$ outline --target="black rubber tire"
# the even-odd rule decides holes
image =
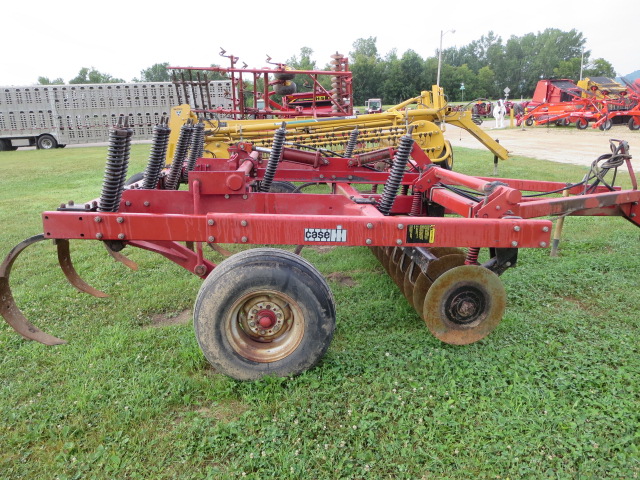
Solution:
[[[128,179],[126,181],[124,186],[128,186],[144,179],[144,172],[140,172],[133,175]]]
[[[11,145],[10,147],[10,142],[7,140],[0,139],[0,151],[11,151],[12,149]]]
[[[36,145],[37,149],[54,149],[58,147],[58,142],[53,136],[46,134],[37,137]]]
[[[635,117],[631,117],[629,120],[628,124],[628,128],[633,131],[639,130],[640,128],[640,123],[637,123],[636,124]],[[640,122],[640,118],[637,120]]]
[[[445,150],[449,154],[445,153],[446,157],[445,160],[440,161],[436,161],[435,163],[446,170],[453,170],[454,164],[454,157],[453,150],[449,141],[447,139],[445,142]]]
[[[606,121],[602,123],[599,127],[600,130],[605,131],[611,129],[612,125],[612,121],[608,119]]]
[[[268,375],[283,377],[299,374],[316,365],[329,347],[335,328],[335,302],[327,283],[317,270],[303,258],[288,251],[270,248],[257,248],[238,253],[225,260],[206,278],[199,291],[194,308],[194,325],[196,338],[205,357],[218,371],[238,380],[255,380]],[[267,313],[272,312],[281,324],[264,327],[258,325]],[[274,331],[256,331],[267,327]]]
[[[272,181],[269,191],[271,193],[290,193],[296,191],[296,185],[290,182],[286,181]]]
[[[274,92],[279,95],[288,95],[296,93],[297,87],[295,83],[290,81],[285,82],[287,83],[278,83],[274,85]]]
[[[533,118],[530,117],[525,120],[525,125],[530,127],[531,126],[532,126],[534,122]]]
[[[580,130],[583,130],[587,128],[589,123],[588,120],[587,120],[583,118],[578,118],[576,121],[576,128]]]

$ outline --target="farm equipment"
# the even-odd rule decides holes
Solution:
[[[365,101],[365,110],[367,114],[381,113],[382,111],[382,100],[379,98],[372,98]]]
[[[353,115],[351,80],[347,59],[338,53],[332,56],[332,71],[304,71],[294,70],[281,63],[276,63],[274,68],[260,69],[236,68],[237,57],[223,53],[231,59],[231,67],[171,67],[176,88],[184,102],[172,109],[169,124],[172,130],[166,154],[167,163],[171,162],[179,147],[178,142],[181,128],[189,122],[204,124],[205,143],[203,156],[207,158],[225,158],[228,154],[228,149],[240,142],[249,142],[256,146],[268,148],[282,120],[287,120],[288,139],[292,145],[349,156],[395,145],[411,126],[414,138],[434,162],[453,168],[453,153],[449,142],[445,140],[443,132],[447,123],[467,130],[500,159],[508,159],[508,151],[473,123],[471,112],[456,112],[448,105],[441,87],[433,86],[431,91],[423,91],[420,95],[378,113]],[[209,95],[204,87],[213,74],[229,77],[233,88],[231,101],[233,109],[212,108]],[[285,82],[290,82],[294,79],[306,78],[305,82],[314,87],[311,92],[285,94],[281,105],[273,99]],[[358,129],[358,142],[348,148],[351,131]],[[252,76],[253,91],[245,90],[245,76]],[[330,76],[331,90],[322,86],[321,76]],[[377,101],[381,110],[382,99],[369,99]],[[261,91],[255,85],[263,85]]]
[[[533,99],[528,105],[524,116],[518,119],[518,125],[524,124],[528,126],[556,124],[558,126],[565,126],[575,123],[578,129],[586,129],[591,122],[592,127],[604,130],[610,129],[614,122],[628,123],[630,130],[637,130],[640,126],[639,96],[638,91],[631,86],[626,89],[612,80],[602,77],[595,77],[580,82],[576,84],[569,79],[549,80],[541,80],[538,84]]]
[[[397,146],[349,156],[287,147],[288,125],[283,122],[274,134],[271,149],[241,142],[230,148],[228,158],[204,158],[202,135],[194,134],[192,144],[165,169],[164,154],[170,133],[165,121],[156,127],[147,168],[139,181],[127,181],[131,131],[124,123],[111,131],[101,196],[85,203],[66,203],[42,214],[43,233],[30,237],[14,247],[0,266],[0,314],[22,336],[51,346],[65,342],[31,325],[16,305],[10,286],[10,273],[17,258],[28,246],[51,238],[55,243],[63,272],[74,287],[93,296],[106,296],[80,279],[72,264],[69,240],[98,240],[116,260],[135,268],[122,250],[135,247],[160,254],[204,280],[195,301],[194,316],[195,334],[206,359],[221,372],[237,379],[255,379],[267,375],[296,375],[315,365],[328,348],[334,332],[336,313],[332,292],[321,274],[297,253],[305,246],[368,246],[431,331],[442,342],[463,345],[485,338],[501,321],[507,297],[498,275],[515,266],[521,248],[544,248],[550,244],[552,221],[540,217],[564,215],[619,215],[640,226],[640,197],[626,141],[611,141],[612,151],[595,160],[591,174],[575,184],[468,176],[435,165],[412,137],[411,126]],[[223,244],[296,246],[296,251],[259,247],[233,255],[216,265],[205,256],[205,246],[224,252]],[[626,165],[634,187],[624,191],[608,183],[606,174]],[[556,193],[566,191],[568,196],[543,199],[522,192]],[[330,193],[308,193],[307,186],[326,183]],[[481,248],[488,259],[479,263]],[[190,127],[202,133],[202,123]]]

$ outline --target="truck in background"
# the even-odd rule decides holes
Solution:
[[[109,129],[117,124],[120,117],[127,117],[129,127],[133,129],[132,140],[146,140],[152,138],[153,128],[164,117],[169,117],[171,108],[179,104],[176,88],[172,82],[149,83],[85,84],[63,85],[43,85],[0,87],[0,151],[15,150],[20,147],[34,146],[40,149],[50,149],[72,144],[108,142]],[[212,103],[225,108],[232,104],[228,92],[231,88],[231,81],[211,81],[208,89]]]

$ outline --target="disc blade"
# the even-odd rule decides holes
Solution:
[[[444,272],[433,284],[425,296],[423,310],[423,317],[429,329],[435,337],[446,343],[458,345],[470,344],[487,336],[500,322],[506,306],[506,293],[501,281],[497,275],[484,267],[472,265],[463,265]]]

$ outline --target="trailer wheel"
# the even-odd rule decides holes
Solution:
[[[0,139],[0,151],[11,151],[12,149],[9,141]]]
[[[612,128],[612,121],[609,119],[608,119],[599,126],[600,131],[601,130],[606,131]]]
[[[475,342],[483,338],[496,328],[501,320],[506,306],[506,292],[497,274],[483,267],[472,265],[462,265],[447,271],[435,280],[427,293],[424,301],[423,316],[428,327],[434,336],[446,343],[458,345],[463,345]]]
[[[194,323],[196,338],[205,357],[218,371],[238,380],[255,380],[267,375],[284,376],[297,375],[314,366],[325,353],[331,341],[335,327],[335,308],[333,296],[325,280],[309,262],[291,252],[269,248],[257,248],[236,254],[222,262],[205,280],[197,296],[194,311]]]
[[[127,179],[124,186],[128,186],[132,184],[140,181],[144,179],[145,172],[138,172]]]
[[[39,136],[36,143],[36,147],[39,149],[52,149],[57,148],[58,144],[56,140],[53,136],[46,134]]]
[[[530,117],[525,120],[525,125],[528,126],[532,126],[534,122],[533,118]]]
[[[640,123],[636,123],[635,117],[631,117],[629,120],[628,125],[629,129],[633,131],[638,130],[640,129]]]
[[[584,118],[577,118],[576,123],[576,128],[582,130],[586,129],[588,126],[589,121]]]

